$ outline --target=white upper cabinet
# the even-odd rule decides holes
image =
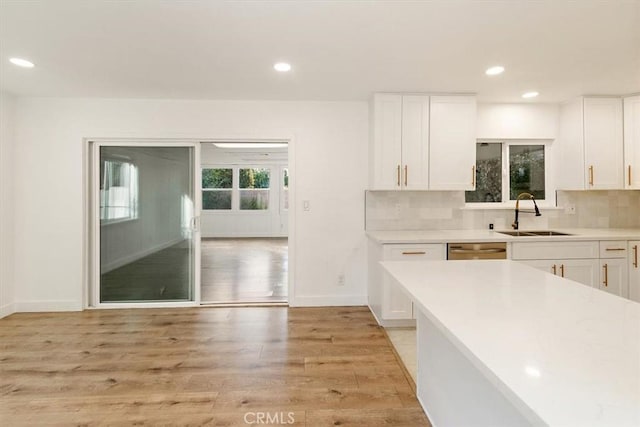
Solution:
[[[475,183],[477,106],[475,96],[431,96],[430,133],[430,164],[429,189],[434,190],[475,190]]]
[[[625,174],[624,183],[625,188],[630,189],[640,189],[640,95],[636,96],[624,98],[624,104],[623,108],[624,112],[624,173]]]
[[[402,96],[391,94],[375,94],[373,105],[373,141],[370,154],[370,184],[372,190],[396,190],[401,188],[402,136]]]
[[[558,189],[566,190],[601,189],[623,189],[623,179],[622,100],[618,98],[591,98],[585,97],[565,104],[561,107],[560,118],[560,131],[558,153],[559,160],[556,177],[558,184]]]
[[[402,188],[409,190],[423,190],[429,188],[429,97],[420,95],[402,96],[402,168],[401,175],[402,183]]]
[[[585,156],[586,189],[623,189],[623,140],[622,136],[623,130],[622,100],[618,98],[584,98],[584,134]]]
[[[476,101],[474,96],[443,96],[384,94],[374,94],[372,117],[372,144],[370,152],[370,190],[472,190],[474,186],[476,115]]]

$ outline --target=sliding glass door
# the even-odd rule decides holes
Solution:
[[[95,290],[94,301],[96,305],[115,303],[139,303],[158,302],[173,303],[197,301],[196,294],[199,274],[198,257],[199,236],[198,205],[196,198],[196,148],[195,144],[106,143],[95,143],[93,159],[94,227],[96,255],[93,263],[98,264],[94,277],[98,284]]]

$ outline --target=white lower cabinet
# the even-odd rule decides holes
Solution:
[[[539,242],[516,242],[512,244],[511,258],[534,267],[625,298],[635,297],[640,299],[640,291],[638,283],[640,272],[632,270],[633,264],[633,249],[634,243],[620,240],[608,241],[581,241],[561,242],[557,241]],[[630,276],[635,272],[635,280],[635,284],[630,284]]]
[[[628,298],[636,302],[640,302],[640,268],[639,264],[640,254],[640,241],[628,241],[628,250],[629,254],[628,259]]]
[[[512,243],[511,258],[537,268],[575,281],[591,287],[597,286],[600,278],[599,273],[599,253],[600,249],[598,241],[572,241],[568,242],[546,241],[544,242],[516,242]]]
[[[628,273],[627,258],[616,258],[614,259],[606,259],[600,260],[601,266],[599,289],[622,297],[627,298],[628,296],[627,284],[628,280]]]
[[[626,298],[628,297],[628,245],[626,241],[599,241],[600,259],[600,276],[599,289]]]
[[[413,311],[413,305],[411,300],[395,283],[386,273],[380,264],[380,261],[409,261],[442,260],[446,259],[446,244],[379,244],[373,241],[369,241],[369,306],[381,326],[396,326],[411,325],[415,323]]]
[[[599,263],[597,259],[559,259],[557,260],[526,260],[520,261],[536,268],[592,287],[597,286],[599,278]]]

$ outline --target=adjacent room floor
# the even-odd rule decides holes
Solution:
[[[206,303],[248,303],[263,302],[270,303],[287,301],[288,289],[288,238],[261,238],[221,239],[203,238],[201,245],[201,261],[202,267],[201,284],[201,302]]]
[[[415,396],[414,391],[382,330],[366,307],[289,308],[285,307],[206,308],[94,310],[62,313],[19,313],[0,320],[0,418],[5,425],[188,425],[246,426],[260,413],[285,421],[270,423],[300,426],[430,426]]]
[[[220,239],[204,238],[201,242],[201,302],[206,303],[272,303],[287,302],[288,288],[288,238],[262,238]],[[106,302],[118,301],[189,300],[189,278],[190,254],[188,245],[184,242],[157,252],[106,273],[101,276],[101,301]]]

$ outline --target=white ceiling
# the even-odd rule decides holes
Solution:
[[[375,91],[477,92],[482,101],[520,102],[523,91],[536,90],[542,95],[533,102],[559,102],[581,94],[625,94],[640,92],[640,0],[548,0],[348,1],[192,1],[0,0],[0,89],[20,95],[82,97],[319,100],[365,100]],[[33,70],[19,69],[6,61],[13,56],[28,58],[37,64]],[[483,71],[493,64],[503,64],[507,69],[503,76],[488,78]],[[271,67],[278,60],[290,61],[294,71],[278,75]]]

